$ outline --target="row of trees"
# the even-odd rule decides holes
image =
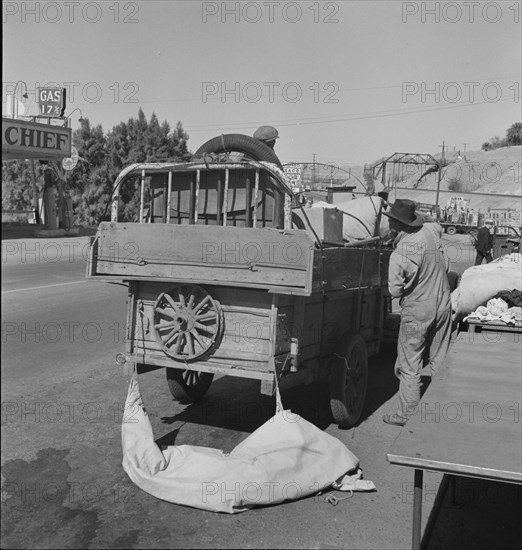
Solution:
[[[516,122],[509,127],[506,131],[506,135],[503,139],[499,136],[495,136],[488,141],[482,144],[481,149],[486,151],[503,147],[511,146],[516,145],[522,145],[522,122]]]
[[[79,154],[79,162],[73,170],[65,175],[59,163],[50,163],[46,166],[37,163],[38,192],[43,191],[44,181],[43,174],[45,170],[50,171],[48,179],[65,181],[64,194],[72,198],[75,217],[74,223],[81,225],[90,225],[97,224],[111,198],[112,186],[119,172],[125,167],[133,163],[154,162],[187,161],[192,157],[187,147],[188,137],[180,121],[172,131],[167,121],[160,124],[155,113],[148,121],[141,107],[137,116],[115,126],[106,134],[101,125],[92,126],[88,118],[83,119],[80,128],[73,132],[73,143]],[[2,163],[2,208],[9,210],[29,210],[33,208],[31,182],[32,178],[30,161],[17,160]],[[128,186],[123,197],[125,218],[131,220],[137,215],[139,194]]]

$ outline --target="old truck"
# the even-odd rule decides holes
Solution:
[[[363,242],[346,242],[342,236],[342,219],[335,210],[292,208],[296,203],[277,158],[263,145],[259,156],[270,159],[262,161],[243,156],[235,160],[214,143],[215,154],[205,153],[189,162],[137,164],[122,170],[114,185],[111,221],[102,222],[91,242],[87,278],[103,281],[125,281],[128,285],[128,303],[125,362],[140,373],[164,367],[172,396],[185,403],[203,398],[216,374],[258,379],[263,394],[273,394],[276,376],[281,390],[323,378],[330,379],[331,410],[335,421],[346,428],[359,422],[366,395],[369,357],[379,352],[390,308],[387,292],[387,272],[390,250],[381,247],[378,236]],[[127,185],[136,186],[140,205],[134,221],[119,221],[119,200]]]

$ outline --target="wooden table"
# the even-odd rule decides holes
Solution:
[[[494,330],[461,332],[451,346],[445,361],[423,397],[415,414],[407,423],[393,444],[387,456],[390,463],[414,468],[414,491],[412,547],[416,549],[420,548],[421,539],[422,487],[424,470],[440,471],[448,474],[521,484],[522,480],[522,425],[520,419],[520,404],[522,392],[522,328],[515,332],[498,329]]]
[[[469,332],[474,333],[478,329],[481,333],[482,331],[503,332],[509,332],[522,333],[522,323],[518,322],[512,325],[508,325],[504,323],[500,322],[486,321],[488,322],[482,322],[477,319],[470,319],[466,322],[469,326]]]

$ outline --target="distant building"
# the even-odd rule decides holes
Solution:
[[[522,213],[520,210],[509,208],[488,208],[488,217],[492,220],[495,226],[510,226],[518,228],[522,227]]]

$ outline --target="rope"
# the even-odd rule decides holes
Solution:
[[[344,500],[351,499],[353,496],[353,492],[354,491],[350,490],[350,494],[348,496],[342,497],[336,497],[335,495],[331,494],[330,493],[324,496],[323,501],[332,505],[332,506],[336,506],[340,503],[339,502]],[[321,492],[317,494],[319,495],[324,494]]]
[[[278,383],[277,370],[278,369],[275,369],[274,376],[275,385],[276,393],[275,391],[276,397],[276,414],[284,411],[284,409]],[[284,368],[288,359],[288,354],[285,360],[285,364],[283,366],[282,371],[284,371]]]

